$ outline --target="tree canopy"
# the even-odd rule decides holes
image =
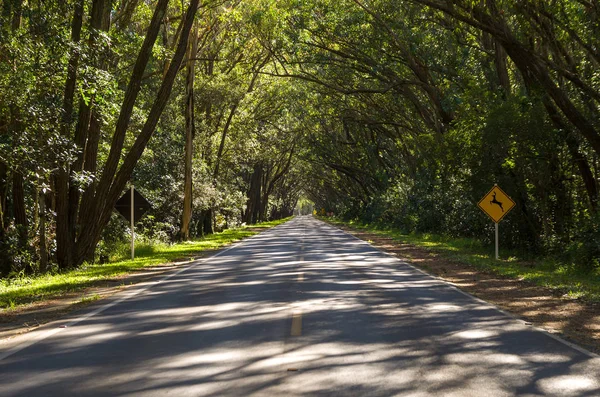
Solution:
[[[516,201],[516,207],[504,220],[503,244],[537,254],[557,255],[589,272],[600,268],[600,238],[598,205],[600,139],[599,4],[591,0],[516,1],[512,0],[230,0],[184,1],[94,0],[40,1],[4,0],[0,13],[0,274],[70,268],[98,259],[127,228],[112,209],[131,181],[153,203],[153,212],[139,226],[149,237],[169,240],[195,238],[227,227],[288,216],[308,202],[327,213],[400,227],[407,232],[428,232],[490,240],[492,224],[475,204],[496,182]]]

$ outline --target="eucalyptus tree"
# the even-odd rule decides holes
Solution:
[[[589,208],[595,208],[597,180],[593,174],[595,132],[590,129],[597,121],[590,65],[594,63],[593,44],[583,33],[592,31],[593,14],[581,12],[594,4],[563,2],[522,4],[517,2],[373,1],[350,0],[339,2],[322,1],[278,4],[283,21],[275,25],[283,39],[265,41],[278,64],[272,75],[309,82],[326,98],[336,98],[329,111],[322,111],[319,129],[312,137],[312,167],[331,182],[307,189],[315,194],[314,201],[323,201],[323,193],[342,208],[353,201],[354,214],[368,215],[373,219],[399,222],[412,230],[446,230],[452,233],[484,236],[486,219],[472,210],[488,184],[500,182],[516,197],[519,216],[506,220],[515,244],[537,247],[570,240],[578,220],[590,219],[585,210],[586,193]],[[357,186],[360,200],[345,199],[349,183]],[[580,179],[570,179],[571,165],[576,167]],[[571,49],[567,40],[575,41]]]
[[[597,25],[597,5],[586,1],[518,2],[506,0],[451,1],[433,0],[283,0],[138,1],[78,0],[31,3],[12,0],[3,3],[0,64],[0,196],[3,243],[21,229],[21,241],[36,237],[38,252],[52,251],[62,267],[74,266],[91,257],[118,197],[133,174],[157,204],[157,212],[183,240],[240,222],[252,223],[289,213],[299,196],[307,193],[319,208],[403,226],[406,230],[437,231],[485,238],[490,225],[474,206],[492,183],[500,183],[519,204],[504,224],[510,231],[510,245],[557,251],[597,232],[598,154]],[[46,224],[46,207],[57,215]]]
[[[298,133],[298,128],[294,126],[293,115],[289,108],[293,106],[294,95],[289,82],[267,76],[273,62],[272,56],[262,41],[263,37],[253,21],[257,12],[270,11],[251,1],[224,2],[225,7],[216,7],[203,19],[199,19],[199,36],[196,54],[195,96],[196,132],[193,179],[193,200],[194,204],[189,223],[196,229],[196,234],[211,233],[217,219],[226,217],[231,222],[242,212],[232,210],[233,201],[240,209],[245,205],[243,220],[251,223],[267,219],[269,212],[269,197],[291,167],[294,151],[291,137]],[[249,197],[243,203],[239,201],[240,193]]]
[[[196,75],[196,95],[199,99],[196,104],[197,109],[199,148],[198,155],[202,171],[198,181],[199,186],[204,186],[209,190],[197,193],[206,197],[209,191],[215,192],[220,189],[231,190],[231,185],[228,181],[227,175],[223,173],[223,160],[228,152],[228,144],[231,140],[231,133],[236,127],[238,114],[245,111],[247,99],[253,92],[258,79],[258,73],[268,60],[268,56],[256,42],[246,27],[244,16],[245,1],[234,1],[221,3],[218,7],[214,7],[200,23],[201,34],[195,56],[199,65]],[[201,224],[200,233],[212,233],[218,207],[218,202],[214,200],[200,200],[201,206],[195,209],[197,223]],[[188,225],[182,224],[182,235],[184,226],[188,226],[192,215],[191,211],[186,214]]]
[[[25,2],[4,2],[3,17],[15,21],[15,33],[3,36],[2,45],[13,58],[3,62],[2,81],[5,86],[2,116],[20,114],[10,122],[10,134],[5,135],[2,159],[15,175],[36,175],[37,189],[43,193],[37,213],[43,230],[46,190],[53,193],[50,203],[56,214],[56,257],[61,268],[75,266],[92,257],[104,227],[110,218],[114,206],[153,133],[167,101],[184,57],[189,35],[199,4],[198,0],[169,6],[169,0],[159,0],[154,4],[136,1],[123,1],[118,4],[108,0]],[[178,13],[179,22],[173,47],[157,51],[157,39],[161,31],[165,32],[165,17],[171,13]],[[13,208],[20,209],[23,198],[13,199]],[[41,258],[45,255],[44,236],[41,232]],[[13,183],[12,190],[15,195],[21,190],[19,183]],[[19,210],[15,212],[17,224],[22,216]],[[17,89],[13,91],[6,89],[9,84]]]
[[[0,123],[2,127],[0,149],[0,168],[2,212],[1,250],[5,256],[2,261],[5,274],[13,261],[16,265],[15,271],[24,270],[35,262],[34,255],[38,257],[43,271],[46,265],[47,239],[47,207],[52,207],[55,202],[48,194],[53,185],[52,175],[63,161],[72,161],[76,153],[75,145],[61,137],[57,127],[61,124],[62,91],[64,82],[62,73],[68,46],[68,31],[65,27],[65,18],[69,5],[62,2],[50,2],[32,5],[21,1],[8,1],[3,3],[0,42],[1,51],[0,62]],[[36,235],[38,240],[32,248],[28,240]],[[18,237],[16,245],[14,241],[14,226]]]
[[[447,2],[431,0],[413,1],[441,12],[454,20],[453,25],[466,24],[492,37],[508,55],[528,88],[543,95],[545,106],[556,128],[563,131],[570,152],[578,166],[586,187],[592,207],[596,209],[598,197],[598,187],[587,158],[580,147],[579,139],[583,139],[585,143],[596,155],[600,155],[600,134],[598,105],[600,101],[600,94],[595,83],[597,66],[600,59],[596,50],[598,34],[597,17],[598,7],[595,3],[582,1],[525,2],[488,0],[484,2],[464,1]],[[576,131],[579,136],[572,136]]]

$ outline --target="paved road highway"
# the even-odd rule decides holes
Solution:
[[[301,217],[265,232],[217,255],[143,285],[137,286],[59,322],[17,339],[18,345],[0,345],[0,396],[350,396],[600,396],[600,359],[534,329],[473,298],[344,233],[310,217]]]

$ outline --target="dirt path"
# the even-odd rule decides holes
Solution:
[[[583,302],[558,296],[550,290],[525,282],[488,273],[465,264],[443,258],[428,250],[368,232],[360,231],[343,226],[341,229],[363,240],[369,241],[373,246],[395,255],[400,259],[405,260],[427,272],[450,282],[459,288],[499,307],[513,315],[596,353],[600,353],[600,304]]]

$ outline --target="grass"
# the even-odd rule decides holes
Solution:
[[[525,281],[548,288],[566,297],[593,302],[600,302],[600,275],[598,271],[586,274],[578,271],[573,264],[562,263],[556,259],[548,257],[526,260],[515,251],[500,249],[500,260],[495,260],[493,251],[495,247],[483,245],[480,240],[465,238],[454,238],[433,234],[407,234],[395,229],[361,223],[354,221],[345,222],[338,220],[326,219],[329,223],[348,226],[354,229],[366,231],[396,240],[396,241],[413,245],[427,249],[446,259],[473,266],[478,269],[502,276]]]
[[[102,297],[98,294],[94,294],[90,296],[84,296],[80,299],[79,303],[83,303],[84,304],[93,302],[101,298]]]
[[[171,245],[163,244],[156,245],[144,244],[135,247],[135,260],[128,259],[129,251],[124,249],[116,258],[105,264],[86,264],[77,269],[52,274],[50,273],[33,277],[21,277],[9,279],[0,279],[0,309],[14,310],[24,305],[58,297],[70,293],[81,291],[89,287],[97,285],[103,281],[113,280],[138,270],[177,261],[187,260],[205,251],[217,249],[258,233],[262,229],[273,227],[290,219],[290,217],[282,220],[267,222],[243,228],[230,229],[193,241],[184,242]],[[81,298],[81,302],[89,302],[99,298],[94,296]]]

